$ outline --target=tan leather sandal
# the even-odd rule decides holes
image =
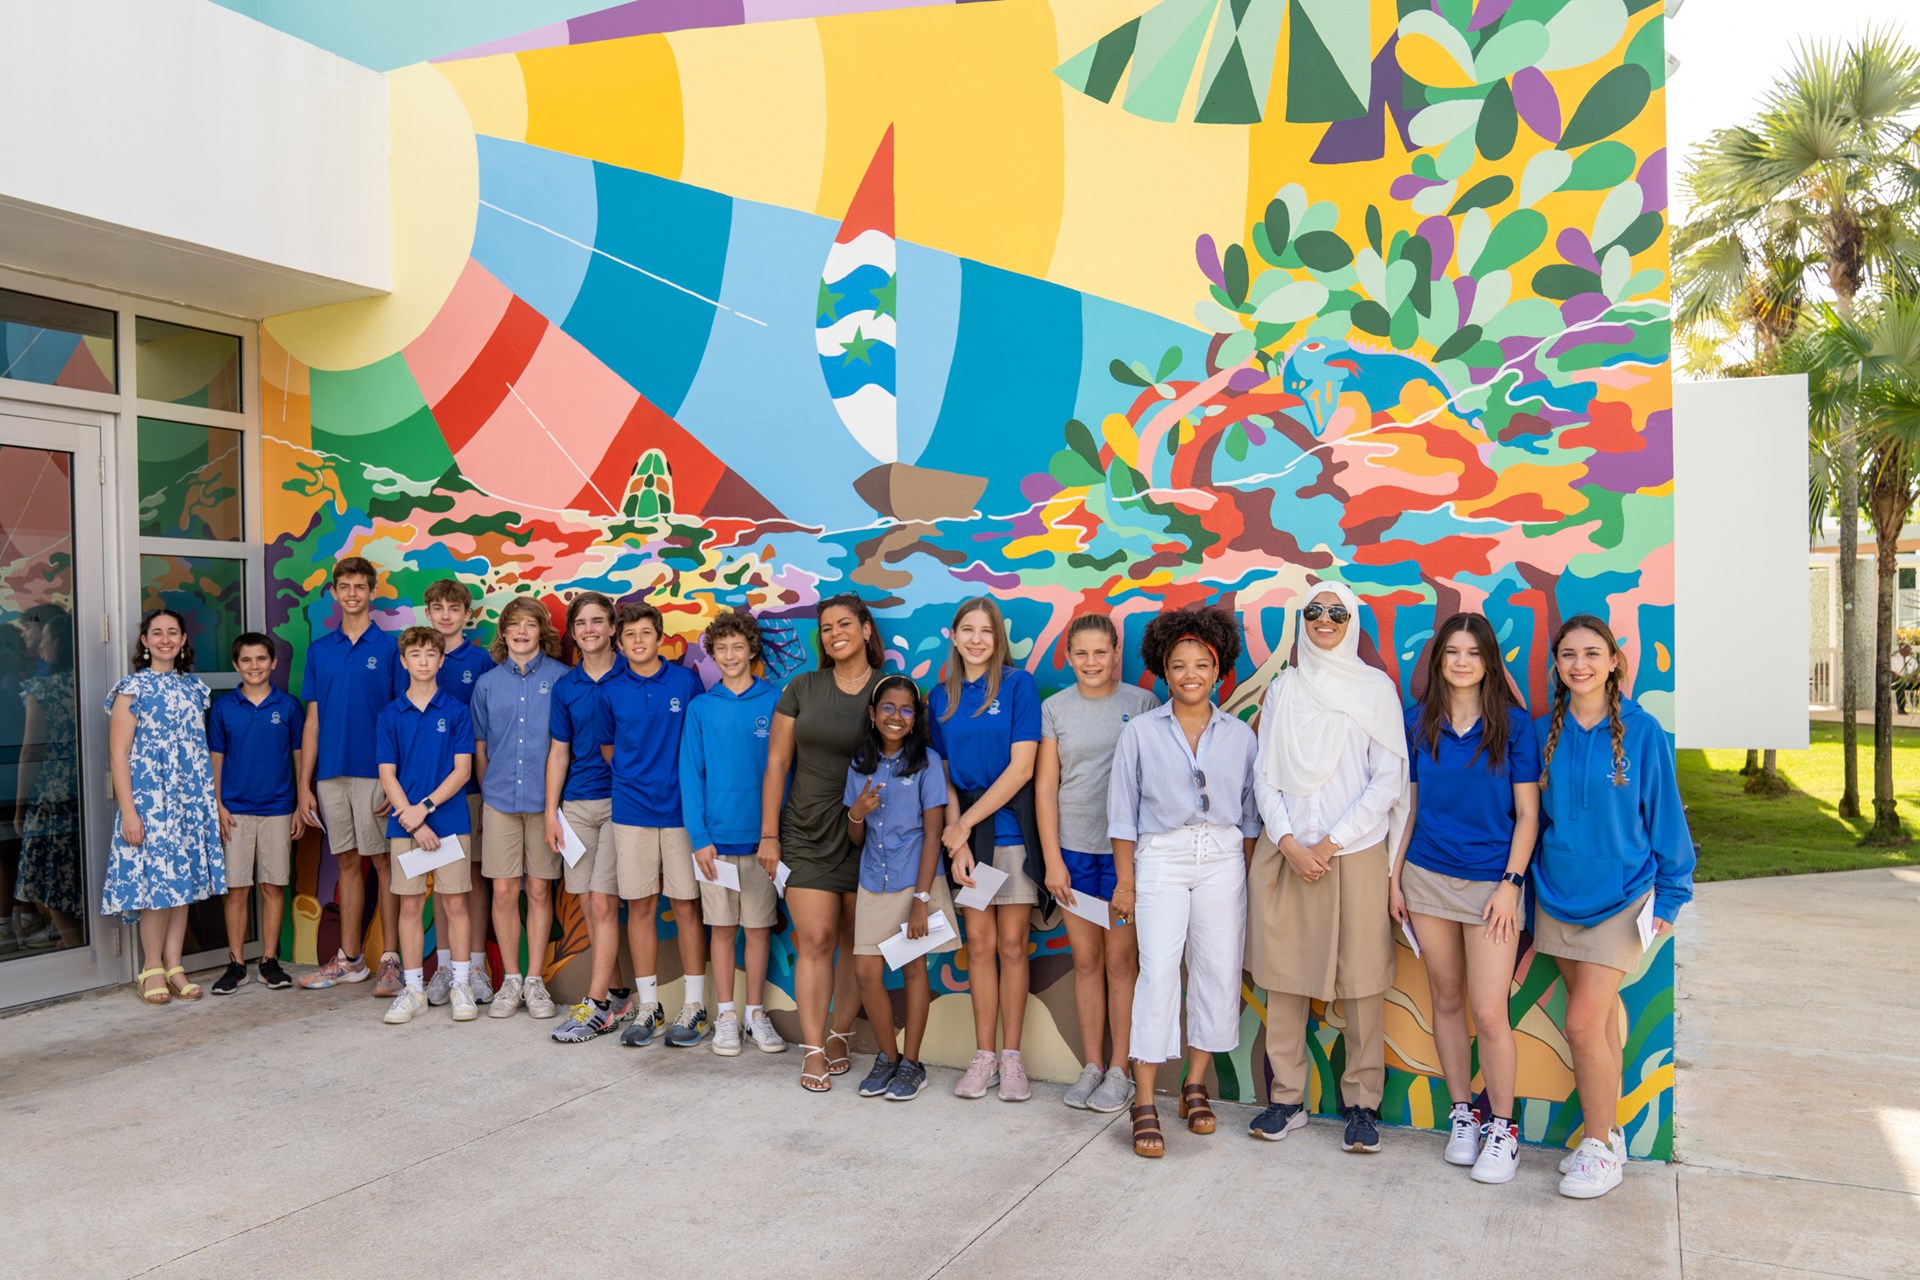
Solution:
[[[1133,1138],[1133,1150],[1136,1155],[1148,1158],[1159,1158],[1164,1155],[1165,1145],[1155,1104],[1150,1103],[1130,1106]]]
[[[1190,1132],[1202,1135],[1215,1133],[1218,1120],[1210,1107],[1205,1085],[1198,1082],[1189,1082],[1183,1086],[1179,1108],[1179,1116],[1186,1121]]]

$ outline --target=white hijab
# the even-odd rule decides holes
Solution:
[[[1268,781],[1282,792],[1308,795],[1326,785],[1339,761],[1345,718],[1400,761],[1401,790],[1389,817],[1389,866],[1395,861],[1407,815],[1408,751],[1399,692],[1389,676],[1363,662],[1358,653],[1361,631],[1360,604],[1350,588],[1339,582],[1320,582],[1309,587],[1307,600],[1331,592],[1351,615],[1341,642],[1332,650],[1321,649],[1303,630],[1296,643],[1298,664],[1280,673],[1268,698],[1265,715],[1270,718],[1267,753],[1263,765]]]

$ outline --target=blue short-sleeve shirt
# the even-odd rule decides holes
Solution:
[[[946,761],[948,773],[957,790],[982,790],[991,786],[1010,764],[1013,743],[1039,742],[1042,736],[1041,703],[1034,678],[1023,669],[1004,668],[997,696],[986,704],[986,676],[964,683],[958,708],[950,718],[943,718],[949,704],[944,683],[935,686],[927,701],[932,747]],[[995,816],[995,845],[1016,845],[1022,842],[1021,828],[1012,810],[1004,807]]]
[[[437,690],[422,709],[404,695],[394,700],[379,714],[375,734],[377,765],[394,765],[399,785],[410,802],[420,802],[441,785],[453,769],[456,755],[473,755],[474,740],[468,711],[459,701]],[[471,834],[469,808],[460,796],[436,808],[428,817],[427,826],[441,837]],[[396,813],[388,818],[388,838],[408,837]]]
[[[223,756],[220,777],[220,802],[235,815],[279,816],[293,813],[296,801],[292,756],[301,747],[305,716],[304,705],[285,691],[271,686],[257,705],[238,687],[217,698],[212,704],[207,729],[209,752]]]
[[[1420,708],[1416,703],[1406,714],[1411,782],[1419,785],[1413,832],[1407,851],[1408,862],[1439,875],[1478,881],[1497,881],[1507,868],[1516,818],[1512,790],[1515,784],[1539,782],[1541,771],[1538,743],[1527,714],[1519,708],[1508,708],[1509,729],[1503,762],[1495,769],[1481,751],[1483,723],[1478,721],[1462,736],[1445,719],[1440,726],[1436,756],[1418,732]]]
[[[487,765],[480,792],[487,806],[501,813],[525,814],[545,811],[545,769],[551,743],[552,690],[558,673],[567,670],[555,659],[538,652],[522,671],[511,661],[496,665],[477,681],[469,710],[477,744],[487,745]]]
[[[563,801],[608,800],[612,794],[612,771],[600,750],[600,744],[610,738],[605,728],[602,690],[626,668],[624,662],[619,662],[597,681],[581,667],[569,668],[554,682],[551,705],[550,740],[567,743],[570,753],[570,767],[562,792]]]
[[[684,826],[678,763],[688,704],[705,689],[698,675],[686,666],[663,661],[652,676],[642,676],[629,666],[601,687],[610,735],[601,739],[614,745],[612,821],[624,825],[654,827]]]
[[[312,643],[307,651],[301,697],[318,708],[319,721],[315,774],[319,781],[336,777],[377,777],[378,765],[374,747],[375,724],[383,709],[407,689],[409,682],[393,636],[372,624],[355,640],[350,640],[338,629],[328,631]]]
[[[860,886],[870,892],[885,893],[918,888],[917,879],[925,838],[924,815],[927,809],[944,808],[946,801],[946,771],[938,754],[929,750],[925,767],[911,776],[901,776],[905,752],[882,757],[873,774],[863,774],[849,767],[843,800],[850,807],[870,782],[879,785],[880,805],[864,819],[865,838],[861,847]]]

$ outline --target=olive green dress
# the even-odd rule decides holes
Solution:
[[[781,819],[782,858],[790,870],[789,886],[850,894],[858,889],[859,851],[849,841],[843,795],[850,762],[861,735],[871,690],[885,675],[876,668],[860,692],[851,695],[841,691],[830,668],[798,675],[783,689],[776,712],[794,718],[794,766]]]

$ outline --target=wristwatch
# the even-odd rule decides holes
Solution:
[[[430,814],[436,810],[437,806],[430,796],[422,801],[422,805],[425,812]]]
[[[1326,838],[1328,844],[1337,852],[1343,849],[1343,844],[1329,833]]]
[[[930,892],[924,891],[916,891],[912,894],[914,899],[924,904],[930,903]]]
[[[1501,881],[1512,885],[1518,889],[1524,888],[1526,880],[1523,873],[1507,872],[1501,876]]]

